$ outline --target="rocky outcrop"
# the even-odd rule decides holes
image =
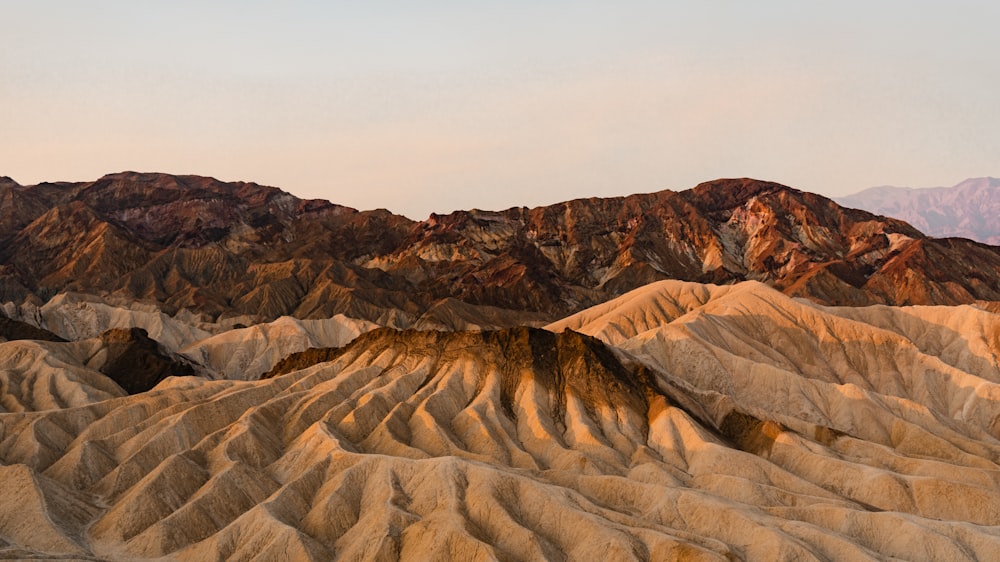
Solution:
[[[11,319],[7,317],[0,311],[0,341],[35,340],[61,342],[66,340],[49,331],[21,321]]]
[[[287,315],[302,318],[328,318],[338,314],[401,328],[416,326],[458,328],[474,325],[477,314],[490,315],[489,328],[553,320],[660,279],[723,283],[757,279],[787,293],[829,304],[951,304],[1000,301],[1000,249],[927,238],[906,223],[838,206],[831,200],[777,184],[747,179],[716,180],[691,189],[604,199],[581,199],[535,209],[515,208],[502,211],[461,211],[416,222],[381,210],[360,212],[323,201],[305,201],[276,189],[249,183],[227,183],[203,177],[124,173],[81,184],[3,185],[0,190],[15,210],[0,226],[0,300],[40,303],[65,290],[152,302],[169,315],[185,308],[220,322],[237,315],[259,323]]]
[[[140,328],[126,329],[112,329],[101,335],[100,339],[104,346],[105,360],[99,371],[113,380],[127,392],[133,394],[148,391],[168,376],[191,376],[196,374],[195,369],[187,362],[170,356],[162,350],[157,342],[149,337],[146,331]]]
[[[311,348],[290,354],[279,361],[268,372],[261,375],[259,379],[264,380],[290,373],[296,371],[302,370],[315,365],[331,361],[341,356],[345,352],[344,348],[338,347],[322,347],[320,348]]]
[[[560,408],[565,408],[565,395],[571,394],[579,398],[591,409],[627,407],[639,413],[646,412],[648,396],[653,392],[648,372],[643,369],[629,369],[598,339],[568,330],[558,333],[536,328],[520,327],[505,330],[474,332],[400,331],[389,328],[377,329],[362,335],[343,348],[315,348],[291,355],[280,362],[260,379],[271,378],[346,357],[397,355],[409,353],[414,349],[451,361],[474,350],[479,354],[476,360],[494,366],[500,374],[500,403],[510,415],[514,415],[513,406],[517,392],[527,377],[552,396],[553,416],[562,416]]]

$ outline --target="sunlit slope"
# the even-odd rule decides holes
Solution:
[[[377,327],[374,323],[338,315],[332,318],[319,320],[301,320],[286,316],[272,322],[248,327],[229,330],[193,343],[180,350],[182,354],[205,366],[219,378],[234,379],[255,379],[273,367],[275,363],[292,353],[302,351],[311,347],[335,347],[344,345],[362,333]]]
[[[0,459],[35,513],[49,514],[35,535],[26,533],[14,502],[0,502],[0,552],[115,558],[242,559],[246,558],[535,560],[726,559],[771,560],[880,559],[983,560],[1000,555],[1000,447],[988,423],[992,382],[963,370],[956,346],[941,358],[893,330],[849,317],[848,311],[804,305],[756,284],[729,288],[668,284],[645,288],[651,296],[674,293],[660,315],[630,322],[645,329],[622,342],[626,356],[583,334],[527,329],[466,333],[374,330],[329,355],[329,360],[271,379],[251,382],[169,378],[151,392],[70,409],[0,416]],[[893,354],[863,363],[859,358],[886,348]],[[987,331],[996,320],[968,308]],[[912,321],[930,324],[934,315],[918,310]],[[808,327],[813,339],[797,340],[797,327]],[[995,340],[968,337],[995,351]]]
[[[92,359],[101,350],[101,342],[97,338],[79,342],[65,343],[34,341],[13,341],[0,343],[0,412],[16,412],[77,407],[125,395],[124,391],[114,382],[100,372]]]
[[[553,330],[576,329],[614,343],[680,383],[702,391],[717,393],[772,414],[781,413],[822,424],[855,412],[841,414],[825,405],[834,397],[868,394],[896,408],[930,412],[944,422],[961,423],[996,436],[1000,391],[1000,316],[972,307],[823,307],[801,300],[792,299],[756,282],[718,287],[669,281],[652,284],[548,327]],[[815,391],[828,398],[813,399]]]
[[[706,417],[723,425],[733,408],[770,423],[759,425],[762,432],[748,443],[752,449],[775,464],[823,488],[879,509],[911,512],[934,518],[966,520],[994,526],[1000,519],[996,489],[997,437],[1000,432],[1000,366],[1000,316],[971,307],[906,307],[826,308],[786,297],[762,285],[750,282],[730,288],[663,282],[634,291],[596,311],[587,311],[550,327],[554,329],[575,328],[618,343],[623,350],[657,370],[664,384],[704,409]],[[649,310],[669,311],[655,316]]]
[[[182,355],[200,367],[199,373],[210,378],[255,379],[289,354],[313,347],[342,346],[364,332],[377,327],[374,323],[338,315],[322,319],[298,319],[286,316],[270,322],[245,326],[238,321],[251,318],[232,317],[220,322],[207,322],[187,310],[170,316],[147,304],[127,301],[111,302],[92,296],[61,293],[43,306],[14,308],[15,316],[37,327],[46,329],[63,338],[76,341],[96,338],[109,330],[142,329],[168,352]]]
[[[631,291],[620,297],[590,308],[549,325],[548,329],[558,332],[568,329],[595,336],[611,344],[618,344],[646,331],[664,326],[694,310],[700,309],[710,302],[729,294],[736,286],[730,285],[721,286],[671,280],[652,283]]]
[[[198,374],[198,367],[186,359],[167,351],[140,329],[111,329],[96,337],[72,342],[25,340],[0,342],[0,412],[20,412],[79,407],[116,397],[147,391],[166,378],[177,376],[189,376]]]

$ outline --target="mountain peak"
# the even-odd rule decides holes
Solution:
[[[987,275],[1000,274],[1000,251],[934,241],[913,245],[924,236],[903,222],[840,207],[831,200],[777,183],[746,178],[718,179],[690,189],[603,199],[581,199],[530,209],[517,207],[503,211],[459,211],[418,223],[384,210],[360,212],[323,201],[304,201],[275,188],[198,176],[123,172],[93,182],[52,187],[59,196],[29,198],[0,223],[0,239],[12,240],[0,250],[0,286],[26,287],[40,298],[70,289],[150,299],[171,310],[185,308],[212,316],[235,313],[270,321],[280,316],[327,317],[340,313],[401,328],[412,326],[446,298],[504,319],[552,320],[661,279],[721,283],[756,279],[789,294],[832,304],[950,304],[1000,300],[1000,287],[956,274],[979,268]],[[78,210],[101,231],[81,237],[56,224],[29,226],[54,209]],[[115,274],[98,274],[99,264]]]
[[[750,199],[763,193],[785,191],[800,193],[799,191],[779,183],[748,178],[723,178],[701,183],[690,190],[699,198],[707,202],[712,210],[731,209],[739,206],[745,203]]]
[[[866,210],[881,215],[894,217],[908,222],[926,234],[936,237],[962,237],[993,245],[1000,245],[1000,179],[989,177],[967,179],[951,187],[919,188],[908,188],[888,186],[870,188],[854,194],[836,199],[840,204]]]

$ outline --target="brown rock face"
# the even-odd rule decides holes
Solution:
[[[567,393],[579,397],[587,407],[594,409],[609,406],[627,406],[635,412],[645,413],[648,407],[647,396],[654,392],[652,380],[645,370],[628,368],[599,339],[569,330],[558,334],[539,328],[518,327],[509,329],[479,332],[400,331],[390,328],[381,328],[362,335],[342,348],[311,349],[288,356],[260,379],[267,379],[345,357],[352,361],[362,357],[395,357],[399,362],[409,355],[434,357],[436,362],[453,362],[463,358],[494,366],[501,375],[501,403],[508,415],[512,416],[516,392],[527,376],[549,392],[554,417],[561,418],[564,414]]]
[[[280,361],[268,372],[261,375],[260,380],[268,379],[311,367],[311,366],[334,360],[339,357],[344,353],[345,348],[309,348],[309,349],[289,355]]]
[[[83,184],[47,184],[25,187],[11,181],[0,183],[4,212],[0,228],[0,298],[11,301],[44,300],[58,292],[70,290],[153,301],[169,312],[185,307],[214,317],[245,313],[267,321],[286,314],[306,318],[339,314],[407,327],[448,298],[471,305],[535,313],[550,320],[606,300],[641,285],[666,278],[722,284],[753,278],[791,294],[830,304],[951,304],[1000,301],[1000,249],[964,241],[929,239],[905,223],[842,207],[828,199],[769,182],[746,179],[716,180],[682,192],[667,191],[607,199],[581,199],[536,209],[514,208],[499,212],[462,211],[417,222],[381,210],[361,212],[319,200],[305,201],[277,189],[250,183],[225,183],[210,178],[126,172]]]
[[[60,342],[66,341],[57,335],[47,330],[39,328],[23,322],[9,318],[0,313],[0,337],[7,341],[26,340],[34,340]]]
[[[131,329],[111,329],[100,336],[107,349],[108,357],[100,371],[109,377],[130,394],[134,394],[147,391],[168,376],[187,376],[194,375],[195,371],[189,364],[181,362],[164,353],[156,341],[150,338],[145,330],[138,328]]]

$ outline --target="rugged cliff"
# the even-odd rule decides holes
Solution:
[[[830,304],[954,304],[1000,300],[1000,249],[968,242],[928,239],[906,223],[840,207],[828,199],[773,183],[746,179],[713,181],[679,193],[670,191],[610,199],[583,199],[535,209],[517,208],[500,211],[462,211],[414,222],[383,210],[359,212],[323,201],[304,201],[274,188],[188,176],[124,173],[81,184],[0,185],[5,212],[0,228],[0,300],[41,303],[59,292],[75,291],[155,302],[169,313],[185,308],[218,319],[239,314],[269,321],[286,314],[302,318],[328,318],[336,313],[404,328],[449,302],[492,307],[500,326],[551,320],[612,298],[648,282],[663,279],[724,283],[750,279],[762,281],[790,294]]]

